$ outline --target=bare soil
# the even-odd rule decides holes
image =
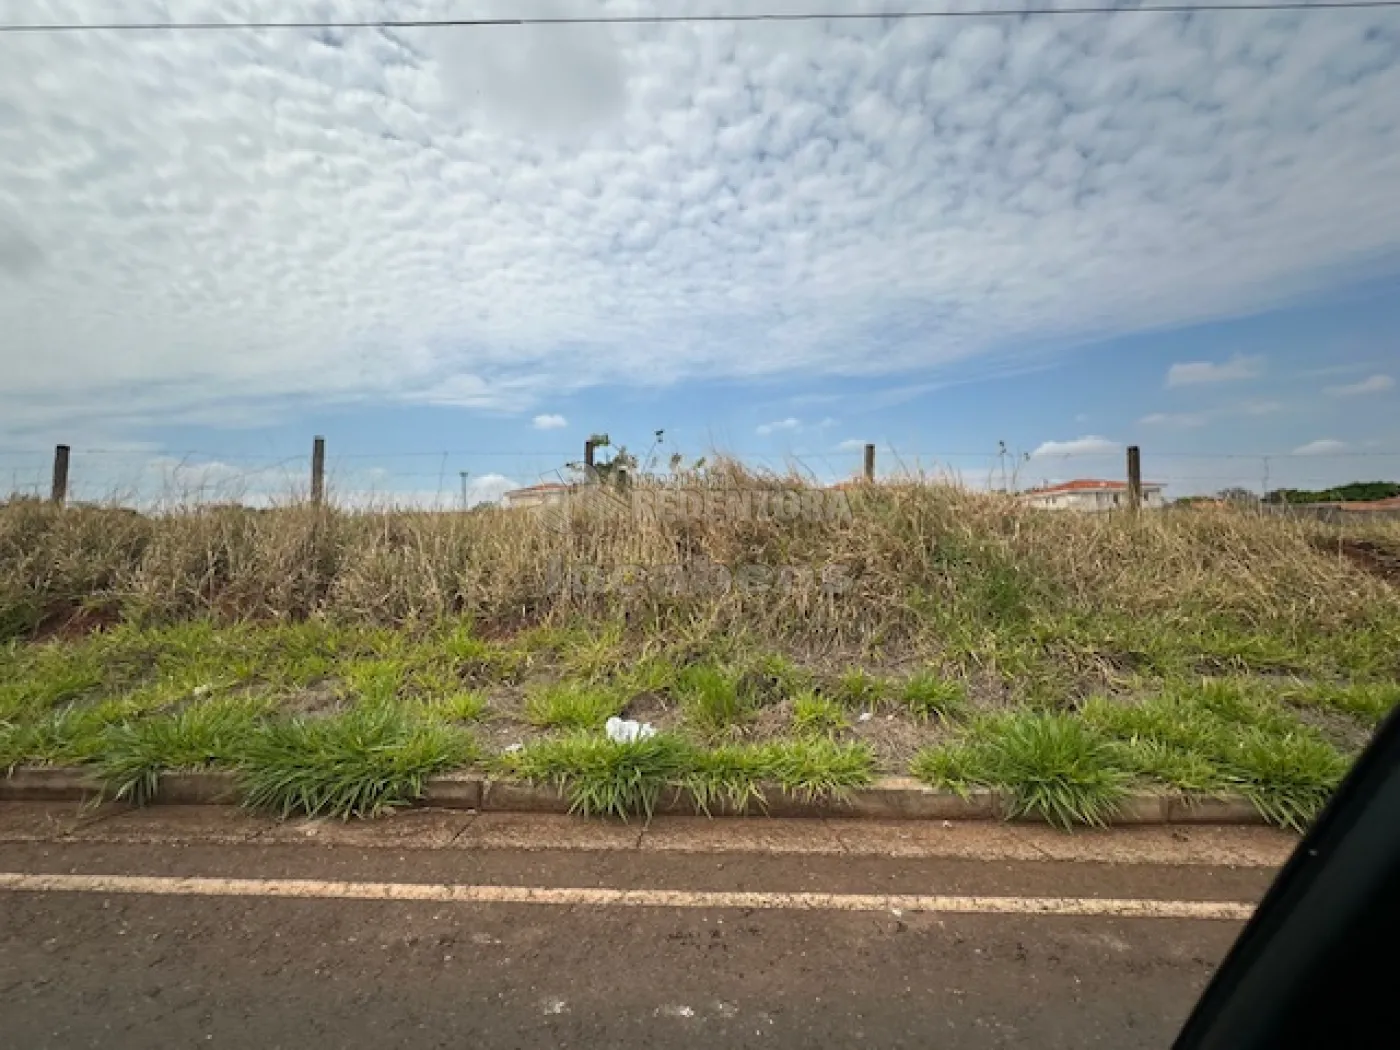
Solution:
[[[1363,570],[1390,583],[1400,586],[1400,552],[1378,543],[1367,540],[1345,538],[1340,541],[1339,552]]]

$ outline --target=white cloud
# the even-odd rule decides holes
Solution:
[[[1292,454],[1302,456],[1314,456],[1333,455],[1346,452],[1349,447],[1346,442],[1333,439],[1318,439],[1295,448]]]
[[[458,510],[464,505],[460,486],[447,484],[438,489],[407,489],[395,487],[392,483],[378,484],[379,479],[352,477],[339,484],[329,486],[329,497],[332,503],[342,508],[362,510],[413,509]],[[505,492],[522,486],[513,480],[499,473],[488,473],[467,479],[466,506],[471,507],[486,504],[499,504]]]
[[[843,399],[841,394],[808,393],[792,396],[787,399],[787,403],[795,407],[805,407],[837,403]]]
[[[765,436],[780,432],[791,432],[801,430],[801,421],[794,417],[788,417],[784,419],[759,425],[756,429],[757,434]]]
[[[1075,415],[1074,420],[1077,423],[1087,423],[1089,419],[1088,413],[1079,413]]]
[[[541,414],[535,416],[533,420],[533,427],[536,429],[546,430],[563,428],[567,426],[567,420],[563,415],[557,414]]]
[[[837,446],[838,451],[856,451],[863,450],[868,443],[865,439],[851,438],[841,441]]]
[[[1264,362],[1262,356],[1248,356],[1236,355],[1225,362],[1217,363],[1202,361],[1171,364],[1167,374],[1166,383],[1168,387],[1216,383],[1254,378],[1262,372]]]
[[[103,424],[118,438],[157,423],[265,424],[290,411],[323,404],[424,403],[535,412],[547,398],[599,383],[652,385],[684,378],[929,374],[1009,345],[1078,340],[1260,311],[1326,285],[1340,265],[1400,250],[1400,213],[1390,205],[1400,174],[1400,30],[1387,12],[1281,13],[1253,19],[1230,13],[988,21],[819,22],[781,26],[554,27],[482,30],[18,35],[6,38],[0,70],[0,369],[0,415],[9,430]],[[355,18],[440,16],[437,0],[365,0],[352,6]],[[231,19],[285,18],[273,0],[228,0],[218,14]],[[91,0],[51,0],[45,21],[93,18]],[[136,0],[120,5],[124,20],[169,18],[166,2]],[[483,13],[514,14],[517,5],[495,2]]]
[[[503,494],[520,486],[509,478],[499,473],[487,473],[475,478],[468,478],[468,505],[475,505],[481,503],[499,503]]]
[[[615,37],[603,26],[575,26],[561,33],[557,27],[527,26],[487,34],[467,27],[429,32],[425,37],[440,72],[447,105],[467,111],[481,123],[504,133],[537,136],[543,134],[567,140],[621,118],[627,104],[625,59]],[[553,16],[584,12],[579,4],[535,4],[532,13]]]
[[[1332,396],[1345,397],[1363,395],[1388,391],[1395,387],[1395,381],[1393,377],[1383,374],[1375,374],[1363,380],[1350,384],[1326,387],[1325,391]]]
[[[1111,454],[1122,449],[1122,444],[1100,436],[1090,435],[1066,441],[1046,441],[1039,445],[1030,455],[1034,458],[1053,457],[1057,456],[1062,457]]]
[[[1144,416],[1138,421],[1142,425],[1187,428],[1193,428],[1205,425],[1208,420],[1206,413],[1168,413],[1156,412]]]
[[[1270,400],[1259,400],[1255,401],[1246,401],[1239,406],[1239,410],[1244,414],[1252,416],[1259,416],[1273,414],[1284,411],[1287,406],[1281,402]]]

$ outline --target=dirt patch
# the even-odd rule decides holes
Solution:
[[[1339,541],[1338,551],[1360,569],[1392,584],[1400,586],[1400,552],[1372,541],[1344,538]]]
[[[324,679],[310,684],[290,694],[279,702],[279,707],[283,713],[304,718],[323,718],[335,715],[345,710],[348,705],[338,682],[331,679]]]
[[[919,750],[947,738],[949,731],[939,720],[920,721],[903,714],[875,711],[867,721],[855,720],[851,730],[842,734],[843,738],[867,744],[875,754],[877,772],[907,776],[910,764]]]
[[[1335,747],[1344,754],[1355,755],[1363,749],[1372,736],[1372,730],[1343,712],[1316,706],[1290,706],[1291,711],[1303,723],[1317,730]]]
[[[918,751],[947,738],[952,731],[937,718],[925,722],[910,717],[907,712],[875,709],[867,720],[861,722],[859,710],[848,712],[850,725],[834,734],[833,739],[841,743],[865,743],[874,753],[877,773],[907,776],[911,761]],[[761,708],[756,717],[746,728],[746,738],[755,742],[767,742],[793,739],[792,717],[793,713],[791,700],[784,701]]]
[[[488,692],[486,712],[482,718],[471,724],[470,728],[487,753],[498,753],[530,742],[547,734],[546,730],[530,724],[525,717],[525,690],[519,687],[499,687]]]
[[[787,738],[793,735],[792,725],[793,705],[791,699],[784,699],[778,702],[760,707],[752,723],[747,728],[747,735],[756,742],[764,742]]]
[[[683,715],[679,705],[666,692],[658,690],[645,690],[633,694],[623,706],[621,717],[652,725],[658,731],[676,731],[682,726]]]
[[[486,754],[495,754],[526,745],[548,735],[548,731],[520,720],[493,715],[489,715],[468,726]]]
[[[34,628],[30,636],[33,641],[71,641],[80,640],[97,631],[111,628],[120,624],[122,618],[119,610],[114,607],[77,607],[65,606],[47,610]]]

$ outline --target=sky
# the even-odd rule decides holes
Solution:
[[[480,502],[514,486],[561,479],[591,433],[603,432],[647,458],[735,454],[755,466],[835,480],[859,470],[862,445],[875,443],[880,473],[916,472],[995,487],[1123,475],[1123,447],[1140,444],[1145,474],[1175,495],[1400,476],[1400,11],[1356,10],[665,25],[34,34],[0,36],[0,489],[46,492],[54,443],[72,444],[74,494],[85,498],[190,492],[260,498],[304,488],[312,435],[326,436],[332,491],[347,501]],[[0,23],[447,17],[469,14],[711,13],[741,8],[705,2],[139,2],[0,0]],[[888,11],[863,0],[767,0],[763,11]]]

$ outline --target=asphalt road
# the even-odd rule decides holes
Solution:
[[[1042,899],[1254,902],[1272,877],[1268,866],[1019,859],[1002,847],[906,849],[898,856],[803,847],[800,829],[778,851],[712,852],[713,830],[699,832],[699,845],[650,851],[627,844],[560,849],[562,823],[511,832],[516,846],[454,846],[462,836],[385,837],[367,847],[362,829],[336,841],[336,828],[246,836],[221,816],[200,831],[37,833],[0,811],[0,872],[61,878],[63,891],[0,890],[0,1045],[8,1047],[374,1047],[652,1047],[671,1046],[1166,1047],[1239,928],[1237,920],[1034,914]],[[538,904],[344,899],[366,883],[397,886],[560,887],[774,895],[772,907],[655,906],[635,903]],[[858,894],[944,894],[975,902],[989,895],[1025,913],[983,914],[840,907]],[[176,892],[112,892],[102,876],[195,878]],[[214,885],[238,896],[204,895]],[[262,887],[295,894],[269,898]]]

